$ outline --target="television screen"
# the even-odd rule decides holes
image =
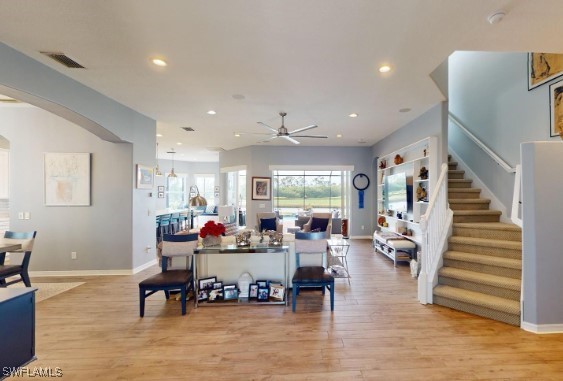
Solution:
[[[386,192],[386,209],[391,210],[395,212],[407,212],[408,205],[407,200],[407,183],[406,174],[404,173],[400,173],[387,176],[385,184]]]

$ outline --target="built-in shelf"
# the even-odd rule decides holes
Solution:
[[[422,240],[422,232],[419,221],[428,209],[428,202],[434,189],[438,172],[437,160],[438,146],[436,137],[427,137],[378,158],[377,193],[378,202],[376,204],[378,217],[385,217],[388,227],[379,226],[381,230],[388,231],[399,234],[406,230],[413,235],[404,237],[420,244]],[[408,198],[408,212],[403,214],[404,219],[398,219],[395,211],[389,217],[387,209],[392,208],[387,201],[386,178],[396,174],[405,173],[407,180],[407,191],[411,192]],[[425,201],[418,201],[417,189],[424,188],[426,194]],[[401,156],[403,163],[394,165],[394,160],[397,155]],[[385,169],[379,166],[385,161]],[[420,176],[427,177],[421,180]]]

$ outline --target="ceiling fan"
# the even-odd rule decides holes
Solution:
[[[312,125],[305,127],[292,131],[288,131],[284,124],[284,117],[288,114],[284,112],[280,112],[279,114],[282,118],[282,125],[277,129],[273,128],[266,124],[262,122],[258,122],[258,123],[271,131],[272,136],[265,140],[259,142],[264,143],[269,142],[277,138],[282,138],[287,140],[295,144],[299,144],[301,143],[293,138],[321,138],[325,139],[329,137],[322,135],[296,135],[299,133],[318,127],[317,125]],[[252,133],[250,132],[245,134],[265,135],[269,135],[270,133]]]

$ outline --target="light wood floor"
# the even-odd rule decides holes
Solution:
[[[147,299],[146,317],[139,319],[138,282],[159,270],[155,267],[133,276],[65,278],[60,281],[86,281],[84,285],[37,304],[36,360],[30,366],[61,367],[65,380],[386,380],[563,380],[563,335],[535,335],[511,326],[432,305],[422,306],[416,301],[416,281],[411,278],[407,263],[395,268],[389,259],[373,252],[369,240],[354,240],[348,257],[353,278],[351,287],[344,279],[337,280],[335,311],[331,314],[328,293],[323,301],[319,293],[304,292],[298,302],[298,312],[279,306],[204,308],[193,310],[190,304],[187,316],[181,316],[179,301],[165,301],[162,292]]]

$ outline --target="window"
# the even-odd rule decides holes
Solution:
[[[184,208],[187,203],[186,200],[186,180],[185,176],[177,174],[177,177],[167,177],[167,193],[166,204],[167,208],[175,209],[179,209]]]
[[[208,201],[208,205],[212,205],[216,204],[214,188],[215,186],[215,174],[196,174],[194,175],[196,186],[197,186],[201,196],[202,196]]]
[[[322,171],[318,170],[306,171],[284,170],[276,170],[274,173],[273,185],[274,199],[274,206],[281,214],[290,218],[302,214],[306,214],[312,211],[319,212],[332,212],[335,216],[342,217],[348,215],[347,210],[348,187],[346,183],[349,179],[349,172],[345,171]]]

